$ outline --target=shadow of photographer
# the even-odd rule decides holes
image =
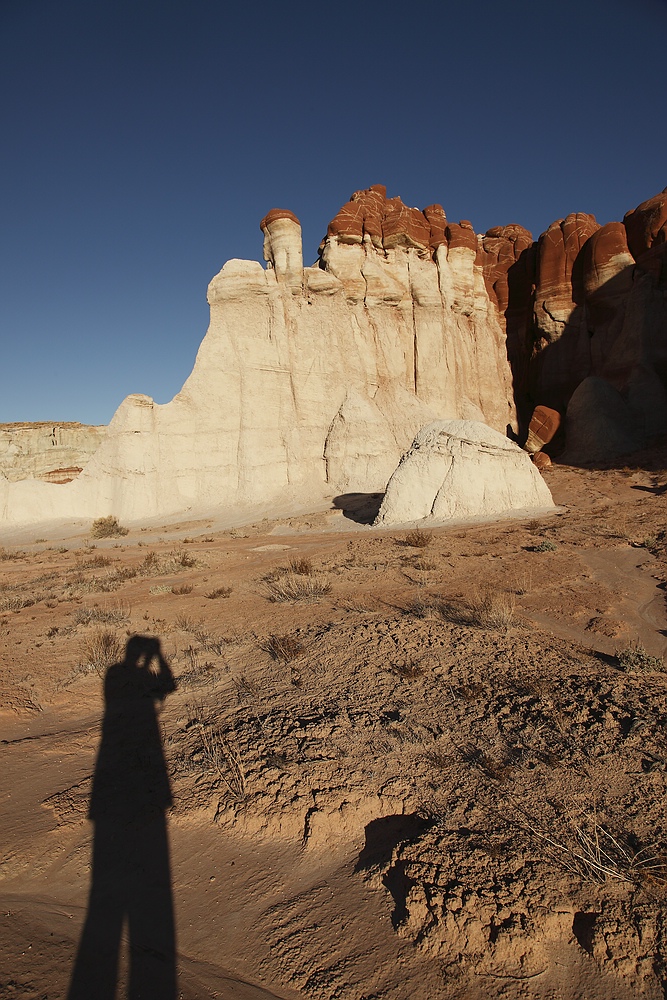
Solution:
[[[94,823],[92,878],[87,912],[69,989],[68,1000],[113,1000],[116,994],[123,929],[128,930],[129,966],[127,997],[131,1000],[173,1000],[176,996],[175,933],[166,811],[172,802],[158,719],[158,707],[176,687],[171,670],[162,655],[159,640],[135,634],[128,640],[124,660],[109,667],[104,680],[105,711],[88,815]]]

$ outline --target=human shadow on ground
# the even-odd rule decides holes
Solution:
[[[68,1000],[115,1000],[122,938],[125,927],[129,946],[127,1000],[176,1000],[175,933],[168,838],[165,811],[172,804],[171,791],[162,747],[157,708],[176,686],[157,639],[135,634],[128,640],[124,660],[109,667],[104,681],[105,713],[88,814],[94,825],[92,879],[87,913],[69,989]]]
[[[345,517],[361,524],[372,524],[377,516],[385,493],[349,493],[333,497],[333,505],[335,509],[340,509]]]

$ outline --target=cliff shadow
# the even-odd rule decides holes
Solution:
[[[385,494],[381,493],[348,493],[333,498],[333,507],[342,511],[343,516],[357,523],[369,525],[373,523],[378,513]]]
[[[88,817],[94,824],[91,884],[87,914],[80,940],[67,1000],[114,1000],[117,991],[121,947],[126,936],[129,951],[127,997],[131,1000],[176,1000],[175,931],[166,812],[173,801],[162,746],[157,708],[175,688],[173,676],[156,638],[134,635],[128,640],[124,660],[109,667],[104,680],[105,713],[92,787]]]
[[[597,376],[613,387],[627,404],[631,385],[635,386],[635,411],[642,394],[634,381],[644,369],[663,387],[656,391],[660,395],[667,391],[667,340],[655,336],[655,331],[664,325],[664,276],[649,278],[639,265],[627,264],[598,286],[586,289],[584,278],[592,269],[590,240],[583,244],[574,262],[570,279],[572,308],[567,319],[560,321],[549,313],[550,301],[536,301],[536,288],[539,281],[535,244],[523,252],[508,270],[508,305],[505,311],[507,355],[512,373],[514,398],[519,422],[518,444],[525,443],[532,411],[539,404],[555,409],[564,417],[573,393],[587,376]],[[656,423],[655,414],[664,403],[655,406],[647,399],[637,412],[628,412],[626,436],[636,438],[637,444],[611,457],[599,458],[604,449],[597,447],[597,454],[573,460],[569,454],[564,419],[555,437],[543,450],[557,462],[562,454],[567,463],[581,467],[606,469],[635,465],[646,467],[647,454],[655,444],[659,444],[664,428]],[[551,329],[560,324],[560,335]]]

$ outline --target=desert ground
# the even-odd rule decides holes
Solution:
[[[155,933],[152,945],[131,938],[120,950],[117,996],[140,997],[428,1000],[435,998],[663,998],[667,982],[667,879],[666,720],[667,445],[635,456],[625,467],[580,469],[556,465],[543,472],[559,509],[549,516],[429,528],[373,529],[368,525],[379,496],[347,496],[316,512],[225,529],[215,518],[132,527],[123,537],[94,538],[91,524],[42,532],[0,531],[1,737],[0,997],[32,999],[114,995],[116,973],[75,993],[69,990],[90,897],[92,836],[111,826],[107,881],[119,883],[154,865],[152,887],[135,902]],[[88,818],[93,776],[101,771],[106,670],[126,658],[135,635],[158,640],[161,653],[146,669],[175,678],[156,700],[154,759],[165,769],[171,793],[151,807],[155,829],[168,829],[169,847],[139,848],[141,819]],[[170,894],[174,907],[177,986],[131,986],[133,963],[160,966],[171,946],[164,918]],[[121,788],[127,811],[140,813],[152,788],[131,787]],[[99,955],[116,947],[101,923]],[[136,832],[134,848],[122,841],[128,830]]]

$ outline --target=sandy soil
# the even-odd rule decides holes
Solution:
[[[665,798],[667,683],[665,670],[667,546],[665,453],[652,453],[630,468],[589,471],[555,467],[545,473],[560,512],[539,518],[430,530],[416,539],[406,530],[377,532],[365,525],[378,497],[348,497],[326,511],[223,531],[212,519],[132,531],[125,537],[92,541],[85,533],[47,541],[0,534],[1,741],[0,998],[67,997],[88,904],[94,834],[108,907],[123,885],[131,924],[118,966],[119,997],[137,970],[159,977],[170,964],[169,893],[174,901],[178,986],[134,987],[131,996],[201,998],[509,998],[663,998],[667,981],[667,802]],[[157,638],[177,688],[131,704],[144,712],[122,738],[113,735],[110,687],[105,711],[103,679],[112,661],[133,670],[126,642],[135,634]],[[97,927],[97,961],[80,996],[114,996],[115,931],[104,917]],[[88,820],[92,778],[102,787],[105,752],[131,745],[139,763],[125,772],[117,764],[114,799]],[[165,767],[173,801],[166,814],[171,853],[163,842],[165,800],[150,799]],[[156,655],[145,675],[160,675]]]

